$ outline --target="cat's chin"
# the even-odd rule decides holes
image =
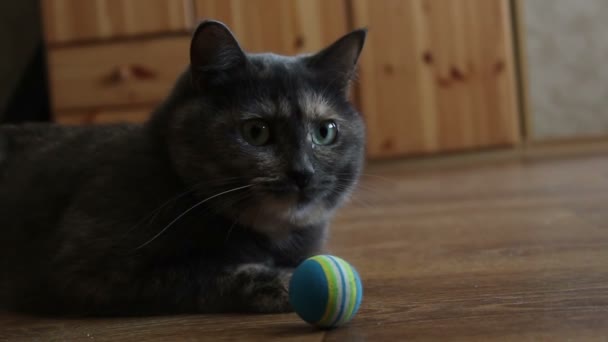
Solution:
[[[325,223],[330,217],[333,211],[327,208],[322,201],[316,201],[311,198],[302,197],[296,194],[280,196],[269,194],[264,196],[241,212],[239,219],[240,223],[250,227],[256,231],[269,235],[278,236],[286,234],[295,229],[300,229]]]

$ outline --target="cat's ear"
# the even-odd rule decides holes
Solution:
[[[354,76],[356,71],[356,66],[367,35],[367,29],[358,29],[347,34],[316,54],[309,57],[308,62],[309,66],[319,71],[335,80],[340,81],[342,86],[346,89]]]
[[[192,38],[190,50],[190,59],[192,71],[196,76],[216,75],[239,68],[244,67],[247,61],[247,57],[237,41],[229,29],[221,22],[210,20],[202,22],[197,28]]]

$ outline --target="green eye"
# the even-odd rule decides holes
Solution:
[[[243,123],[242,128],[242,135],[247,142],[255,146],[261,146],[267,144],[269,140],[270,136],[270,130],[269,126],[266,122],[262,120],[255,119],[253,120],[249,120]]]
[[[317,124],[312,133],[312,139],[315,144],[320,145],[329,145],[335,142],[337,137],[338,129],[336,123],[332,120],[327,120]]]

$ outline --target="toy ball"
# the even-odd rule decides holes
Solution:
[[[334,328],[349,322],[354,317],[358,310],[363,296],[363,289],[359,275],[354,267],[342,259],[331,255],[319,255],[307,259],[296,268],[292,276],[289,286],[289,296],[290,304],[300,318],[313,325],[322,328]]]

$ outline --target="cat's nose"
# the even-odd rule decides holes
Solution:
[[[303,189],[307,187],[310,183],[314,175],[314,170],[311,168],[303,168],[301,169],[295,169],[288,172],[287,175],[299,189]]]

